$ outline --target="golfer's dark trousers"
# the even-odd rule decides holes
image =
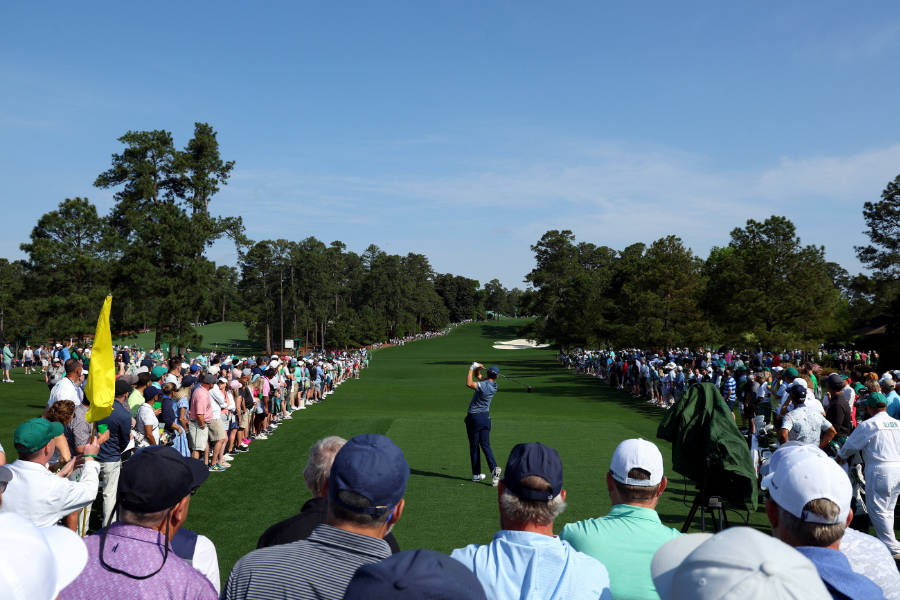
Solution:
[[[480,454],[482,449],[491,471],[492,472],[497,466],[490,444],[490,438],[491,420],[488,412],[468,414],[465,419],[470,449],[470,455],[472,471],[473,476],[481,473],[481,461]]]

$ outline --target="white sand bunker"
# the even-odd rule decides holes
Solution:
[[[538,344],[535,340],[519,339],[513,339],[515,340],[501,341],[494,342],[493,348],[500,350],[514,350],[536,348],[544,348],[549,347],[549,344]]]

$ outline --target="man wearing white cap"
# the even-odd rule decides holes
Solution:
[[[9,513],[0,514],[0,563],[4,568],[0,569],[0,595],[4,598],[36,600],[51,600],[57,598],[62,589],[74,580],[85,567],[88,557],[86,546],[80,537],[70,530],[60,526],[38,527],[20,515]]]
[[[900,577],[890,553],[884,544],[875,537],[848,527],[839,541],[839,549],[848,559],[851,567],[855,572],[867,577],[880,587],[888,600],[900,600]],[[792,456],[790,463],[797,462],[802,455],[823,457],[827,456],[823,451],[811,445],[804,445],[797,442],[789,442],[774,453],[769,463],[769,473],[774,473],[786,458]],[[766,478],[764,482],[764,486],[769,484],[772,479]]]
[[[894,532],[894,513],[900,491],[900,421],[889,416],[886,411],[886,398],[880,393],[869,393],[866,402],[866,410],[870,418],[861,422],[848,438],[838,453],[838,462],[844,462],[856,452],[861,453],[865,464],[866,494],[866,507],[878,537],[888,548],[895,559],[900,559],[900,545]]]
[[[650,563],[656,551],[668,541],[681,535],[678,531],[662,524],[655,508],[667,484],[667,479],[663,474],[663,458],[656,445],[644,439],[628,439],[619,444],[614,452],[605,482],[613,505],[607,516],[567,524],[558,536],[578,550],[595,558],[606,566],[610,576],[610,586],[613,598],[654,599],[659,598],[650,575]]]
[[[770,492],[765,508],[775,537],[792,546],[812,561],[833,598],[866,599],[875,600],[885,598],[881,588],[868,578],[854,571],[847,558],[839,549],[840,541],[852,517],[850,509],[852,487],[848,477],[835,462],[813,448],[792,451],[783,456],[761,483]]]
[[[656,589],[663,600],[717,600],[722,598],[780,600],[827,600],[832,597],[821,580],[813,563],[799,552],[783,542],[748,527],[732,527],[715,534],[699,533],[681,536],[666,543],[654,555],[650,570]]]

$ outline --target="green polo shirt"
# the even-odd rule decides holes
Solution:
[[[654,553],[666,542],[683,534],[675,529],[663,525],[656,511],[648,508],[620,504],[613,506],[607,516],[566,524],[558,536],[579,551],[588,554],[604,564],[609,574],[612,597],[616,600],[658,600],[659,596],[652,581],[650,566]]]

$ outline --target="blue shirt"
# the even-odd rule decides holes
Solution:
[[[868,578],[853,571],[846,556],[838,550],[828,548],[809,546],[800,546],[795,548],[810,560],[815,566],[819,575],[834,599],[869,600],[881,600],[885,598],[881,588]]]
[[[889,416],[896,419],[900,419],[900,396],[894,389],[888,394],[886,394],[886,409]]]
[[[487,379],[477,383],[475,391],[472,398],[468,409],[468,413],[473,414],[488,412],[493,397],[497,391],[497,384],[494,380]]]
[[[107,425],[110,433],[109,439],[100,446],[97,457],[98,462],[115,462],[121,460],[121,454],[125,449],[130,441],[131,425],[131,410],[116,399],[113,403],[113,409],[110,415],[97,423]]]
[[[481,583],[488,598],[495,600],[522,600],[534,598],[545,600],[571,600],[594,599],[612,600],[606,568],[598,561],[573,549],[571,545],[557,538],[530,532],[501,530],[494,537],[491,543],[486,545],[471,545],[452,551],[451,556],[472,571]]]

